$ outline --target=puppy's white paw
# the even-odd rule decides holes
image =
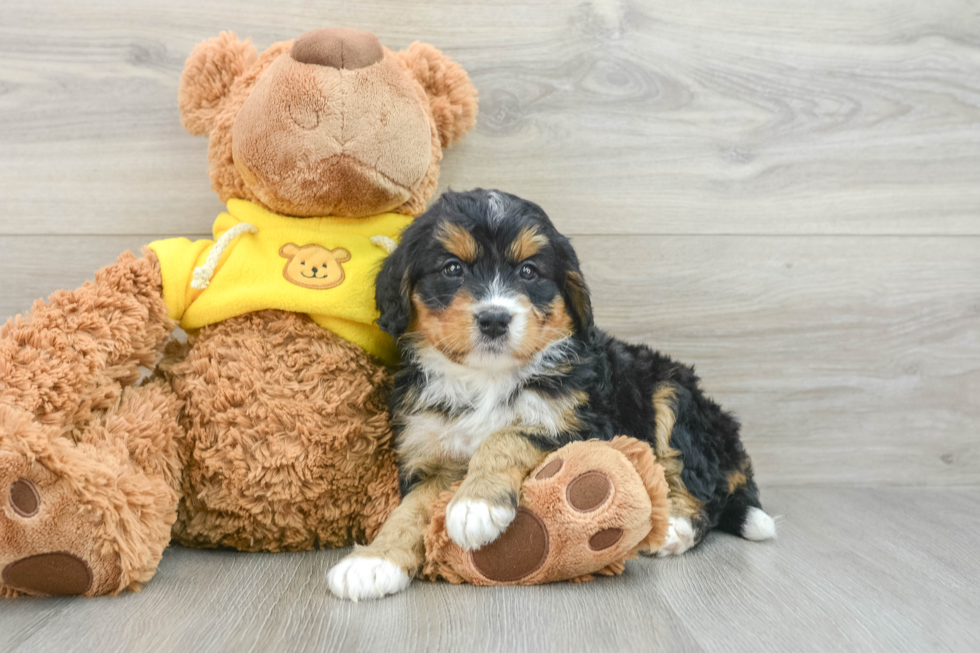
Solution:
[[[516,510],[509,506],[490,505],[485,501],[464,500],[452,501],[447,507],[447,516],[446,525],[449,536],[458,545],[465,550],[475,550],[497,539],[507,528],[516,517]]]
[[[681,517],[669,517],[669,528],[667,538],[664,544],[657,552],[657,557],[664,557],[672,555],[681,555],[693,546],[694,542],[694,532],[692,524],[687,518]]]
[[[745,520],[741,529],[741,534],[745,539],[758,541],[776,538],[776,531],[775,520],[765,512],[759,508],[751,507],[746,514]]]
[[[337,597],[354,601],[375,599],[405,590],[411,582],[409,575],[399,567],[382,558],[349,556],[333,567],[328,573],[328,584],[331,591]]]

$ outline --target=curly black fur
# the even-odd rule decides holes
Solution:
[[[515,372],[513,388],[499,400],[501,412],[515,407],[524,393],[534,393],[556,406],[574,404],[573,415],[559,431],[528,428],[527,437],[543,450],[553,450],[570,441],[628,435],[650,443],[667,469],[675,515],[687,516],[694,524],[696,543],[713,527],[740,535],[750,507],[761,507],[749,457],[740,442],[738,421],[702,392],[695,370],[643,345],[631,344],[613,338],[593,325],[590,298],[573,248],[537,204],[497,191],[476,190],[464,193],[447,192],[403,234],[402,243],[386,263],[377,280],[377,300],[381,327],[400,341],[404,364],[396,379],[391,405],[396,431],[400,434],[417,414],[438,415],[450,426],[472,407],[434,400],[425,403],[420,399],[435,377],[418,352],[424,345],[412,330],[419,318],[413,309],[412,296],[432,310],[446,309],[460,293],[480,300],[494,285],[524,299],[539,311],[556,310],[558,296],[570,319],[569,332],[538,353],[534,360]],[[475,241],[479,255],[464,264],[464,274],[458,277],[439,273],[455,258],[439,241],[436,233],[447,224],[461,226]],[[507,253],[518,235],[531,226],[548,242],[527,261],[509,261]],[[406,490],[430,469],[414,460],[403,464],[403,485]],[[520,277],[521,266],[530,261],[538,275],[530,280]],[[673,426],[667,437],[657,438],[657,420]]]

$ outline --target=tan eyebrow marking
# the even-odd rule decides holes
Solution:
[[[547,237],[540,233],[537,227],[525,227],[511,244],[508,250],[508,257],[513,263],[518,263],[533,256],[542,250],[548,243]]]
[[[479,246],[471,233],[461,226],[445,222],[440,227],[437,235],[437,239],[445,248],[449,252],[460,259],[467,262],[473,262],[477,257],[479,253]]]

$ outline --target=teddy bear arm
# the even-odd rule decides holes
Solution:
[[[64,436],[57,427],[38,424],[29,413],[0,403],[0,487],[8,505],[0,513],[0,596],[49,595],[100,596],[137,588],[152,577],[171,537],[181,482],[186,440],[177,419],[181,404],[167,383],[156,381],[124,390],[116,406],[93,415],[91,420]]]
[[[29,313],[11,319],[0,330],[0,401],[32,414],[40,423],[66,427],[86,422],[94,411],[103,410],[115,404],[123,387],[133,385],[140,377],[139,366],[153,366],[176,324],[169,316],[163,297],[159,262],[152,251],[147,250],[144,259],[126,252],[113,264],[100,269],[93,280],[74,290],[54,292],[47,300],[38,300]]]

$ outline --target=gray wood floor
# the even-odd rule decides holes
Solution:
[[[406,593],[381,601],[353,604],[332,598],[324,576],[343,551],[264,555],[170,549],[156,578],[141,594],[87,601],[29,600],[5,603],[0,611],[0,650],[49,652],[84,651],[496,651],[511,653],[550,651],[887,651],[980,650],[980,559],[975,555],[980,522],[978,489],[765,489],[767,508],[783,517],[778,541],[754,543],[715,533],[699,548],[675,560],[643,559],[629,562],[625,576],[582,585],[564,584],[531,588],[480,588],[416,582]]]
[[[377,604],[350,606],[327,597],[322,574],[343,552],[264,556],[170,550],[156,579],[139,595],[96,601],[26,601],[0,604],[0,651],[9,650],[773,650],[980,650],[977,541],[980,488],[980,5],[974,0],[535,0],[515,4],[489,0],[379,1],[299,0],[1,0],[0,19],[0,319],[28,309],[35,298],[79,284],[122,251],[167,235],[204,235],[220,208],[206,177],[206,141],[188,136],[179,125],[175,89],[185,56],[198,41],[230,28],[263,47],[320,26],[345,25],[371,30],[393,49],[424,39],[447,51],[469,70],[482,95],[478,127],[445,158],[441,188],[499,187],[540,202],[580,250],[600,324],[625,338],[648,342],[696,365],[711,393],[738,414],[771,512],[784,515],[780,540],[762,546],[719,535],[681,560],[633,562],[626,577],[586,585],[494,590],[418,583],[408,594]]]

